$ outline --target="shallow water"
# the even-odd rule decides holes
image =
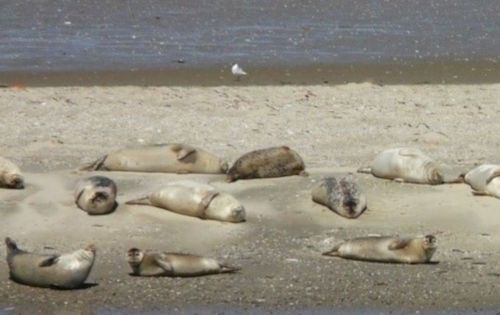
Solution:
[[[267,66],[362,63],[410,63],[414,61],[441,59],[456,61],[498,60],[500,49],[500,2],[496,0],[414,1],[354,1],[348,0],[286,1],[242,0],[198,1],[172,0],[127,1],[123,0],[55,1],[50,0],[30,1],[0,1],[0,71],[51,71],[161,69],[196,67],[216,67],[238,62],[248,66]]]

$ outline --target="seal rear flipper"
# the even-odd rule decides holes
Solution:
[[[58,262],[57,261],[59,257],[59,255],[54,255],[50,257],[46,259],[45,259],[39,263],[39,267],[48,267],[53,265]]]
[[[339,251],[338,251],[341,245],[341,244],[337,245],[331,250],[326,252],[324,252],[321,254],[325,256],[330,256],[339,257],[340,255]]]
[[[17,251],[19,250],[16,243],[10,237],[6,237],[5,239],[5,243],[7,248],[8,253]]]
[[[356,171],[359,173],[373,174],[372,173],[372,168],[367,166],[363,167],[361,167]]]
[[[132,200],[125,202],[125,204],[130,205],[152,205],[148,195],[145,197],[144,197]]]
[[[225,265],[220,265],[220,273],[235,273],[240,271],[241,269],[240,267],[236,267]]]
[[[107,170],[104,166],[103,168],[104,163],[108,156],[109,155],[104,155],[104,156],[89,164],[83,166],[78,169],[80,171],[90,171],[103,170]]]

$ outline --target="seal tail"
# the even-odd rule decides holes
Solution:
[[[328,256],[340,256],[340,254],[338,250],[339,250],[340,246],[338,245],[336,246],[331,250],[326,252],[321,253],[323,254],[321,255]]]
[[[132,200],[125,202],[125,204],[130,205],[152,205],[148,195],[145,197],[144,197]]]
[[[358,173],[362,173],[371,174],[372,172],[372,168],[367,166],[363,167],[360,167],[357,171]]]
[[[104,155],[104,156],[91,163],[84,165],[77,170],[82,171],[93,171],[100,170],[104,169],[103,166],[104,163],[108,156],[109,155]]]
[[[235,273],[240,271],[242,269],[239,267],[235,267],[226,265],[222,265],[220,266],[221,268],[220,273]]]
[[[14,252],[19,250],[16,243],[10,237],[6,237],[5,240],[5,245],[6,243],[8,253]]]

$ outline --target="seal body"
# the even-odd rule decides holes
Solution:
[[[473,190],[473,194],[480,195],[489,195],[500,199],[500,165],[486,164],[477,167],[469,171],[465,176],[465,181]]]
[[[305,165],[298,153],[286,146],[281,146],[252,151],[241,156],[233,165],[228,172],[226,181],[231,182],[241,179],[262,178],[278,177],[305,174]]]
[[[168,184],[161,190],[150,194],[145,198],[129,201],[125,204],[137,204],[150,205],[172,211],[181,214],[200,218],[231,222],[236,223],[245,221],[245,210],[241,203],[230,194],[219,192],[212,186],[191,181],[181,181]]]
[[[333,211],[342,216],[348,218],[358,218],[367,208],[367,203],[366,196],[362,193],[353,176],[351,174],[340,178],[330,177],[322,179],[312,190],[312,197],[313,201],[326,206]]]
[[[370,173],[377,177],[396,180],[410,183],[427,184],[435,185],[444,183],[444,178],[442,172],[436,162],[430,158],[418,149],[412,148],[397,148],[386,150],[377,155],[370,167],[359,169],[357,172]]]
[[[7,188],[20,189],[24,189],[24,179],[19,168],[15,164],[8,160],[0,156],[0,187]]]
[[[163,144],[161,145],[147,146],[120,150],[109,154],[101,158],[87,166],[82,167],[81,170],[96,170],[119,171],[150,172],[183,173],[204,173],[213,174],[226,173],[227,169],[227,163],[209,152],[183,144]]]
[[[82,179],[77,184],[74,192],[75,202],[78,207],[86,212],[90,215],[96,215],[107,214],[113,211],[117,206],[116,198],[117,188],[114,181],[104,176],[94,176]]]
[[[363,260],[368,261],[394,263],[406,263],[410,264],[427,263],[429,262],[436,249],[436,240],[434,236],[430,235],[424,237],[412,238],[388,237],[379,236],[371,237],[364,237],[347,240],[334,247],[331,251],[323,253],[323,255],[332,256],[336,256],[348,259]]]
[[[132,270],[131,275],[148,277],[155,276],[184,277],[189,277],[206,275],[224,273],[233,273],[240,269],[221,264],[214,259],[195,255],[187,254],[159,252],[144,252],[137,248],[133,248],[128,251],[128,262]]]
[[[86,280],[93,266],[96,250],[92,244],[87,247],[70,253],[58,255],[42,255],[27,252],[18,248],[15,242],[6,237],[7,255],[7,261],[10,273],[10,278],[14,281],[22,284],[39,287],[54,287],[64,289],[74,289],[82,286]]]

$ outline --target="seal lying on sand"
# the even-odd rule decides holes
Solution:
[[[20,170],[15,164],[8,160],[4,158],[0,157],[0,187],[9,188],[20,189],[24,188],[24,180]]]
[[[313,201],[326,206],[341,216],[348,218],[357,218],[367,209],[367,203],[365,195],[360,190],[359,186],[354,182],[354,178],[352,174],[348,174],[347,176],[343,177],[338,180],[334,177],[323,178],[312,190],[312,197]]]
[[[181,277],[190,277],[223,273],[233,273],[241,269],[221,264],[214,259],[187,254],[156,252],[145,252],[137,248],[133,248],[128,251],[128,262],[133,271],[130,275],[139,276],[158,276]]]
[[[245,210],[241,203],[230,194],[219,192],[212,186],[191,181],[180,181],[168,184],[161,190],[150,194],[146,197],[126,202],[126,204],[132,205],[136,204],[143,205],[150,205],[172,211],[181,214],[197,217],[203,219],[209,219],[236,223],[245,221]]]
[[[477,167],[469,171],[465,176],[465,182],[473,189],[472,193],[476,195],[489,195],[500,199],[500,165],[486,164]]]
[[[336,256],[348,259],[363,260],[368,261],[394,263],[406,263],[411,264],[428,263],[433,255],[437,248],[436,243],[436,238],[430,234],[423,237],[413,238],[385,237],[380,236],[368,237],[364,237],[347,240],[337,245],[330,251],[323,253],[323,255],[332,256]]]
[[[360,168],[357,172],[364,173],[369,173],[380,178],[392,179],[398,181],[412,183],[438,185],[436,184],[464,182],[461,178],[455,178],[451,180],[445,180],[442,172],[437,163],[418,149],[412,148],[397,148],[385,150],[376,156],[371,166]]]
[[[113,211],[117,206],[116,198],[117,188],[113,180],[103,176],[94,176],[82,179],[77,183],[74,195],[76,205],[90,215],[96,215],[107,214]]]
[[[213,174],[226,173],[227,169],[227,163],[209,152],[183,144],[162,144],[149,146],[119,150],[104,156],[89,165],[83,166],[80,170],[132,171],[137,172],[155,172],[178,173],[202,173]]]
[[[7,248],[7,261],[10,272],[10,278],[16,282],[27,285],[41,287],[52,287],[66,289],[74,289],[82,286],[86,280],[90,272],[94,262],[96,250],[94,246],[90,245],[85,248],[70,253],[58,255],[45,255],[30,253],[23,250],[19,249],[14,241],[7,237],[5,241]]]
[[[241,156],[233,165],[229,170],[226,181],[231,182],[241,179],[262,178],[278,177],[296,175],[300,174],[305,175],[305,165],[301,157],[293,150],[286,146],[281,146],[252,151]]]

